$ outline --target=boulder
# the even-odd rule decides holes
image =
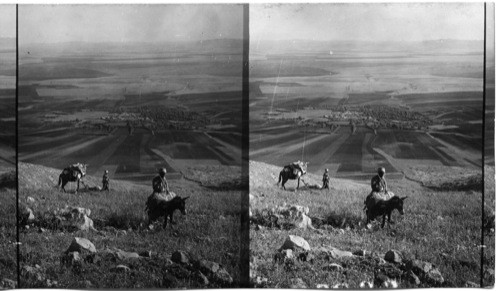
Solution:
[[[65,208],[54,211],[54,215],[57,219],[61,221],[62,226],[68,228],[72,230],[83,230],[81,231],[95,230],[93,221],[89,217],[91,213],[91,210],[86,208],[80,207],[74,207],[66,206]]]
[[[307,251],[311,250],[311,248],[306,240],[299,236],[291,235],[290,234],[286,240],[279,250],[292,249],[290,250],[301,249]]]
[[[396,250],[389,250],[385,255],[384,259],[389,262],[394,263],[402,263],[402,256],[400,252]]]
[[[36,200],[32,197],[28,196],[26,199],[26,202],[29,203],[34,203],[35,201]]]
[[[83,252],[87,252],[96,253],[96,249],[93,243],[91,242],[87,239],[83,238],[75,237],[72,242],[68,249],[67,248],[66,253],[74,252],[78,252],[82,253]]]
[[[176,263],[183,264],[188,264],[190,263],[190,259],[188,254],[182,251],[176,251],[172,254],[171,259],[172,261]]]
[[[291,289],[307,289],[308,287],[305,283],[301,278],[292,278],[289,287]]]
[[[316,287],[316,289],[329,289],[329,285],[327,284],[317,284]]]

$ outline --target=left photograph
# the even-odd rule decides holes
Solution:
[[[19,5],[18,159],[19,198],[20,288],[209,288],[238,287],[247,274],[240,273],[240,224],[242,191],[246,191],[248,180],[242,178],[242,123],[243,5]],[[0,71],[2,102],[10,99],[8,82],[16,67],[6,71],[2,57]],[[12,117],[2,121],[2,135],[8,130]],[[10,56],[8,49],[0,51],[0,56]]]
[[[16,240],[16,151],[16,114],[15,110],[16,102],[15,98],[16,82],[16,5],[0,5],[0,247],[2,251],[0,254],[0,288],[12,289],[17,287],[17,263]]]

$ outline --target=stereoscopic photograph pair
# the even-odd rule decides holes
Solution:
[[[471,2],[465,3],[435,3],[129,4],[81,5],[0,4],[0,287],[5,289],[32,288],[85,289],[142,289],[289,288],[294,289],[489,288],[495,285],[495,164],[494,154],[495,96],[494,3]]]

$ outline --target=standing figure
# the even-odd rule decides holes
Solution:
[[[108,174],[108,170],[105,170],[102,178],[102,185],[103,183],[102,191],[106,191],[105,190],[109,192],[109,182],[110,180]]]
[[[329,184],[330,179],[329,176],[328,171],[330,170],[326,169],[325,170],[325,171],[323,175],[323,184],[322,189],[330,189]]]

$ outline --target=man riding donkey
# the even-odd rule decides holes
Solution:
[[[170,218],[171,224],[175,224],[173,220],[173,212],[178,209],[184,216],[186,213],[185,206],[185,202],[188,197],[183,198],[179,197],[174,193],[169,190],[169,186],[166,177],[167,170],[164,168],[160,168],[158,174],[152,181],[153,193],[148,198],[146,205],[146,211],[148,215],[148,225],[151,225],[153,221],[162,216],[165,218],[163,228],[165,228],[167,224],[167,218]]]
[[[382,215],[383,217],[381,227],[383,228],[385,224],[386,216],[389,223],[392,223],[391,218],[391,214],[394,209],[397,209],[402,216],[404,214],[403,205],[403,201],[408,197],[399,197],[388,191],[387,183],[384,177],[385,175],[385,168],[381,167],[377,169],[377,175],[371,178],[371,187],[372,191],[366,198],[364,204],[364,210],[366,210],[367,218],[367,224],[378,216]]]

